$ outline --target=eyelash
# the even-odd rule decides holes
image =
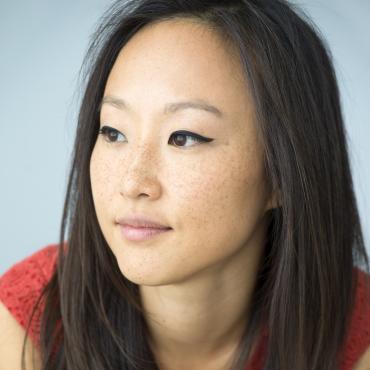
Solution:
[[[197,142],[201,144],[202,143],[209,142],[213,141],[213,139],[204,137],[190,132],[188,131],[177,131],[173,133],[172,132],[171,137],[178,135],[179,136],[191,137]],[[109,135],[113,133],[116,135],[119,134],[123,135],[117,130],[108,126],[103,126],[103,127],[99,129],[99,134],[103,136],[108,143],[114,143],[117,141],[113,141],[109,139]],[[190,147],[184,146],[176,146],[179,147],[189,148]],[[193,144],[191,147],[194,146]]]

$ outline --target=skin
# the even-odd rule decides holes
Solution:
[[[101,127],[107,125],[119,131],[118,141],[110,143],[104,135],[99,135],[91,157],[90,170],[93,198],[99,224],[124,276],[139,285],[150,333],[150,345],[163,369],[226,369],[241,335],[248,316],[251,295],[256,282],[256,275],[265,243],[267,220],[267,210],[276,206],[275,196],[270,190],[264,171],[262,144],[257,132],[252,103],[238,58],[219,36],[205,25],[191,20],[179,19],[159,22],[147,26],[134,35],[122,49],[109,75],[104,94],[121,98],[131,105],[130,111],[111,104],[103,104],[100,115]],[[137,213],[151,216],[172,227],[171,231],[144,242],[128,241],[122,237],[115,219]],[[194,109],[184,109],[171,114],[163,114],[164,104],[188,99],[203,99],[219,108],[224,113],[222,118],[208,112]],[[199,143],[188,137],[182,143],[169,137],[178,130],[186,130],[214,140],[208,143]]]

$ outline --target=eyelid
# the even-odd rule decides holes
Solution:
[[[172,135],[176,134],[177,135],[192,136],[201,140],[204,140],[205,142],[209,142],[213,140],[212,138],[208,138],[190,131],[182,130],[178,130],[180,131],[176,131],[171,134]]]
[[[170,139],[175,135],[182,135],[186,137],[191,137],[200,144],[205,143],[211,142],[215,139],[211,138],[208,138],[190,131],[184,130],[179,130],[174,132],[170,134]],[[105,125],[103,125],[99,130],[99,134],[104,136],[104,138],[108,143],[113,144],[118,142],[114,141],[110,141],[107,137],[107,133],[105,131],[111,132],[115,132],[117,135],[121,135],[126,136],[118,130],[112,127]],[[178,146],[176,147],[187,149],[198,145],[192,145],[190,146]]]

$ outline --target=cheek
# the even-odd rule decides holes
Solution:
[[[254,153],[248,153],[244,155],[236,151],[229,151],[224,150],[213,156],[205,157],[198,161],[194,161],[188,166],[180,168],[176,168],[170,175],[177,188],[176,198],[184,201],[188,206],[192,204],[191,208],[206,213],[208,208],[226,210],[233,206],[238,206],[241,200],[255,203],[262,200],[264,191],[262,184],[262,173],[261,162]]]
[[[262,175],[262,169],[253,152],[243,156],[240,151],[229,152],[224,151],[213,157],[203,160],[182,173],[181,180],[177,185],[177,191],[170,195],[174,203],[172,208],[174,216],[176,214],[181,227],[196,244],[222,249],[227,245],[231,248],[248,238],[259,222],[266,200],[266,195]]]
[[[94,204],[99,221],[102,225],[103,219],[102,215],[103,215],[104,210],[110,209],[106,206],[113,201],[114,196],[114,192],[113,187],[115,182],[114,175],[114,166],[111,160],[107,158],[103,151],[96,146],[93,151],[91,156],[90,163],[90,171],[91,187]]]

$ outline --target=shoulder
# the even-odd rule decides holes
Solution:
[[[4,274],[0,276],[0,299],[5,303],[11,298],[17,299],[23,297],[24,293],[28,293],[30,289],[32,290],[36,288],[38,290],[49,280],[53,272],[55,266],[58,249],[58,244],[50,244],[42,248],[41,248],[30,255],[17,262],[8,269]],[[21,296],[14,296],[17,292]]]
[[[26,328],[33,308],[36,303],[43,288],[47,283],[51,276],[54,270],[58,252],[58,244],[50,244],[40,249],[11,266],[4,274],[0,276],[0,301],[2,304],[18,323],[21,327]],[[34,324],[30,329],[30,337],[35,342],[37,333],[36,326],[37,317],[36,316]]]
[[[351,319],[348,333],[345,345],[345,348],[341,370],[370,370],[370,275],[360,269],[356,268],[358,275],[358,279],[356,288],[355,305]]]
[[[0,275],[0,280],[1,282],[5,279],[12,274],[21,270],[24,271],[25,269],[35,271],[41,270],[39,272],[44,275],[48,275],[50,267],[50,262],[54,262],[51,260],[56,257],[58,249],[58,244],[49,244],[39,249],[15,263],[2,275]]]

